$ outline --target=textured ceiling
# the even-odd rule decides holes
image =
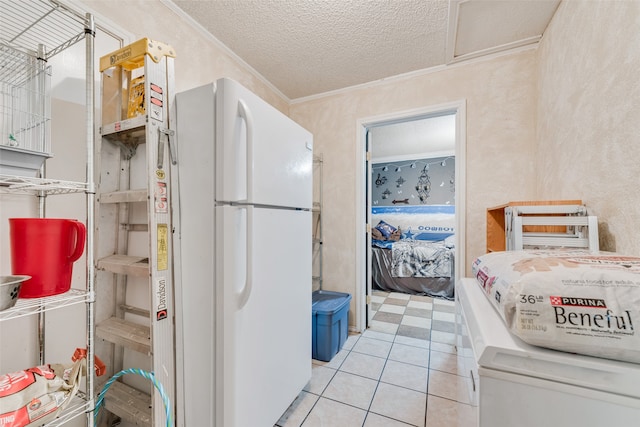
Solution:
[[[526,43],[538,41],[560,0],[172,0],[163,1],[176,6],[263,76],[289,99],[305,97],[445,64],[474,51],[500,46],[524,39]]]

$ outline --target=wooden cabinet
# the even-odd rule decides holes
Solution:
[[[505,210],[507,207],[520,206],[557,205],[582,205],[582,200],[540,200],[538,201],[514,201],[493,207],[487,208],[486,221],[486,251],[489,252],[506,250],[506,241]],[[555,231],[555,226],[536,226],[537,228],[526,231],[532,231],[551,232]]]

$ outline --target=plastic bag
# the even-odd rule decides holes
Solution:
[[[38,426],[46,423],[56,418],[69,403],[76,394],[82,377],[86,359],[77,359],[73,365],[50,364],[39,366],[17,372],[0,375],[0,427],[15,427]]]

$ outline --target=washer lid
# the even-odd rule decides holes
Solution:
[[[477,364],[482,367],[525,375],[633,397],[640,398],[640,365],[631,363],[575,354],[529,345],[508,331],[506,326],[484,294],[476,280],[467,278],[459,281],[456,285],[456,301],[465,316],[474,353]]]

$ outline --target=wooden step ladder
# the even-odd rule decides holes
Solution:
[[[162,385],[172,405],[170,412],[175,420],[175,347],[173,281],[177,255],[173,249],[173,224],[177,219],[170,205],[177,189],[171,182],[175,161],[171,154],[172,129],[169,108],[174,89],[174,52],[170,46],[148,39],[143,39],[101,58],[100,63],[102,99],[102,137],[96,148],[98,178],[96,216],[97,275],[96,280],[96,353],[107,363],[109,378],[123,369],[136,368],[151,372]],[[162,396],[147,379],[122,376],[105,394],[104,407],[110,414],[108,422],[121,420],[140,426],[163,426],[167,423]]]

